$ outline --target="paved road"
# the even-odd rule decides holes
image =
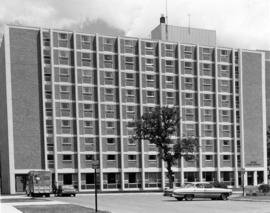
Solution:
[[[192,201],[178,201],[173,198],[164,197],[159,193],[150,194],[144,193],[142,194],[102,194],[98,195],[98,208],[101,210],[107,210],[113,213],[179,213],[192,213],[196,212],[201,213],[226,213],[230,212],[237,213],[270,213],[270,202],[258,202],[236,201],[216,201],[208,200],[196,199]],[[52,199],[80,205],[88,207],[94,208],[95,204],[94,199],[94,195],[77,195],[77,197],[52,197]]]

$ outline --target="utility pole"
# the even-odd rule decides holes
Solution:
[[[95,189],[95,212],[99,211],[98,210],[98,206],[97,195],[97,170],[99,167],[99,163],[98,161],[94,161],[92,165],[92,167],[94,170],[94,175]]]

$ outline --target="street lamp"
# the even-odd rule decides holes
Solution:
[[[94,168],[95,173],[94,177],[95,187],[95,212],[97,212],[97,172],[96,171],[99,167],[99,162],[98,161],[94,161],[92,165],[93,170]]]
[[[241,168],[242,180],[242,187],[243,189],[242,196],[245,196],[244,185],[244,177],[246,170],[245,172],[245,168]]]

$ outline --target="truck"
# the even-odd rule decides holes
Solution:
[[[50,171],[38,170],[33,170],[35,171],[30,171],[28,172],[26,188],[26,192],[27,196],[33,196],[31,197],[39,196],[43,196],[50,197],[50,193],[52,192],[52,176]]]

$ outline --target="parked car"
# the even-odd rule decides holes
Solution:
[[[195,183],[188,183],[181,187],[174,190],[173,191],[173,197],[175,197],[179,201],[184,199],[185,197],[185,200],[190,201],[194,199],[192,198],[210,198],[214,200],[215,199],[227,200],[228,197],[232,194],[232,190],[231,189],[217,188],[212,185],[213,184],[207,183],[203,183],[197,182]]]
[[[60,185],[56,191],[56,194],[54,195],[59,196],[69,196],[73,195],[75,197],[77,193],[77,191],[73,185]]]

